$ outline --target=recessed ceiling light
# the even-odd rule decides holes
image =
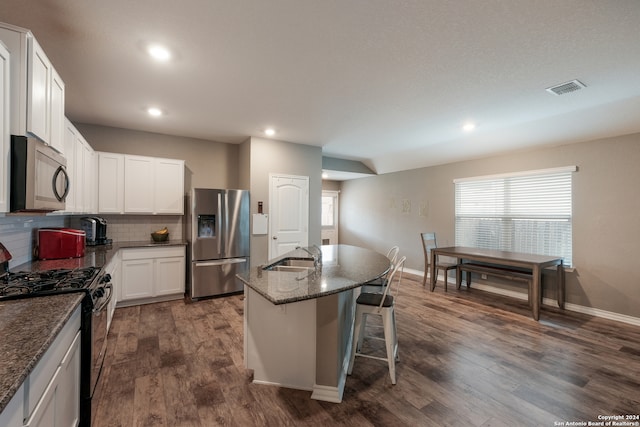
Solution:
[[[267,136],[274,136],[276,133],[275,129],[271,128],[267,128],[264,130],[264,134]]]
[[[147,111],[149,115],[154,117],[158,117],[163,115],[163,111],[160,109],[155,107],[151,107],[147,109]]]
[[[463,131],[467,132],[471,132],[472,131],[476,128],[476,124],[472,122],[466,122],[462,127]]]
[[[168,49],[163,46],[159,45],[152,45],[148,47],[148,52],[150,56],[159,61],[168,61],[171,57],[171,53]]]

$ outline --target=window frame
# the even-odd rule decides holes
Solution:
[[[468,246],[552,256],[563,256],[565,266],[571,266],[573,259],[573,172],[577,172],[577,166],[554,168],[454,179],[455,188],[454,193],[455,204],[454,217],[456,246]],[[526,200],[528,193],[524,191],[531,191],[533,201]],[[523,184],[532,186],[526,190]],[[550,201],[546,200],[546,196],[554,198]],[[470,194],[475,190],[479,194]]]

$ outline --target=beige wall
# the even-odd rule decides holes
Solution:
[[[269,174],[276,173],[309,177],[309,245],[315,244],[320,245],[321,197],[322,186],[321,182],[322,154],[320,147],[301,145],[261,138],[252,138],[240,146],[242,162],[246,164],[248,157],[251,198],[251,213],[257,213],[259,200],[263,202],[264,213],[269,213]],[[269,241],[267,235],[251,236],[251,264],[254,266],[266,263],[268,256]]]
[[[323,180],[322,183],[322,190],[331,191],[340,191],[341,187],[341,182],[339,181]]]
[[[228,144],[191,138],[181,137],[102,126],[83,124],[74,124],[94,150],[99,151],[179,159],[185,160],[185,191],[189,192],[190,188],[239,188],[238,145]]]
[[[454,190],[453,179],[501,173],[575,165],[579,168],[573,178],[573,259],[575,270],[567,274],[567,302],[640,318],[640,272],[635,265],[640,256],[640,222],[637,217],[640,210],[637,186],[640,181],[640,133],[626,136],[542,149],[395,173],[343,182],[341,189],[340,239],[342,243],[364,246],[385,253],[391,245],[400,245],[402,255],[407,255],[407,268],[423,270],[423,257],[419,234],[423,231],[436,231],[440,247],[455,244],[454,223]],[[403,201],[410,203],[411,211],[402,213]],[[554,289],[545,289],[544,296],[555,297]],[[426,215],[419,216],[420,205],[426,206]]]

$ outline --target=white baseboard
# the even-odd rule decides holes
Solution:
[[[257,384],[264,385],[281,387],[286,388],[299,390],[306,391],[311,391],[314,389],[313,388],[301,386],[297,384],[293,384],[276,382],[270,381],[261,380],[257,380],[253,379],[252,383]]]
[[[640,326],[640,318],[635,317],[599,309],[595,308],[587,307],[575,304],[565,303],[565,309],[572,311],[579,312],[585,314],[608,319],[625,323],[637,326]]]
[[[315,384],[313,390],[311,397],[312,399],[324,401],[334,403],[341,403],[342,399],[342,393],[338,387],[325,386]],[[344,389],[344,384],[342,387],[342,392]]]
[[[576,304],[565,302],[565,309],[571,311],[616,321],[629,324],[636,326],[640,326],[640,318],[617,313],[595,308],[583,306]],[[473,288],[488,292],[524,300],[528,300],[528,295],[525,293],[500,288],[476,282],[472,284]],[[557,306],[557,301],[549,298],[543,298],[542,305]],[[425,272],[419,270],[405,269],[405,272],[423,277]],[[438,281],[443,281],[445,276],[438,274]]]

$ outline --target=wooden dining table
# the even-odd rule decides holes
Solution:
[[[542,298],[541,287],[542,272],[544,268],[556,267],[557,298],[558,306],[563,309],[565,296],[565,273],[562,257],[540,255],[470,247],[454,246],[431,249],[430,275],[432,290],[437,282],[436,267],[439,255],[456,258],[458,264],[470,262],[483,263],[487,265],[501,267],[523,269],[531,272],[531,282],[530,303],[534,320],[538,320]],[[461,286],[461,274],[457,274],[457,287]]]

